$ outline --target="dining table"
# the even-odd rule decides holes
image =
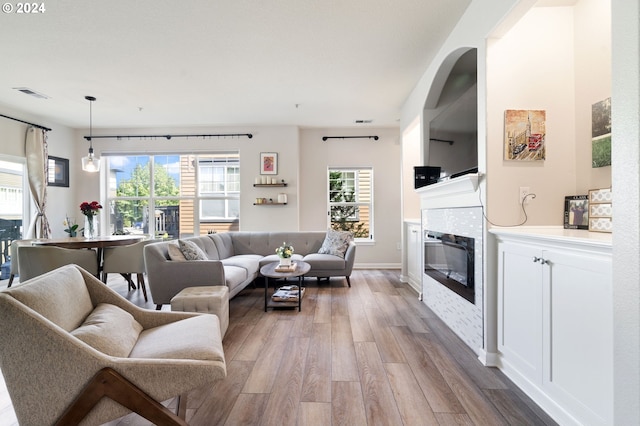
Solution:
[[[133,244],[148,237],[144,235],[128,234],[130,235],[115,235],[97,236],[93,238],[79,237],[73,237],[46,239],[36,239],[32,241],[32,245],[36,245],[55,246],[70,249],[95,249],[97,254],[99,277],[101,276],[102,269],[103,249],[106,247],[120,246]]]

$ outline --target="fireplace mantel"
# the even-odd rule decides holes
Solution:
[[[440,203],[445,205],[442,207],[457,207],[462,202],[466,205],[478,205],[479,201],[476,196],[476,192],[482,175],[481,173],[473,173],[443,181],[416,189],[416,192],[420,197],[423,209],[428,208],[440,207]],[[463,202],[466,198],[467,202]]]

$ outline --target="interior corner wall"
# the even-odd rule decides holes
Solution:
[[[421,130],[420,121],[418,118],[413,126],[409,127],[402,136],[402,208],[403,220],[415,220],[420,221],[421,213],[420,206],[420,198],[415,190],[415,182],[414,167],[423,165],[421,149]]]
[[[488,135],[487,160],[487,211],[491,221],[504,226],[516,225],[524,220],[519,200],[519,187],[528,187],[537,197],[527,205],[528,225],[563,225],[564,196],[577,194],[577,162],[581,160],[576,157],[576,121],[575,104],[576,80],[574,14],[573,7],[534,7],[527,13],[506,33],[500,39],[489,39],[487,62],[487,131]],[[514,161],[504,160],[504,112],[509,109],[530,110],[546,110],[546,159],[542,161]]]
[[[319,230],[326,230],[328,226],[327,213],[327,171],[329,167],[373,167],[374,181],[374,242],[359,244],[357,249],[356,266],[388,268],[401,268],[401,248],[402,219],[400,190],[401,186],[401,150],[399,128],[372,128],[368,127],[360,129],[300,129],[300,184],[302,189],[300,193],[300,230],[306,231]],[[343,136],[378,135],[380,140],[364,139],[331,139],[323,141],[322,136]]]

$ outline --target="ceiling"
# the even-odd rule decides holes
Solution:
[[[0,17],[0,114],[6,108],[75,128],[88,128],[89,106],[86,95],[96,96],[97,100],[93,105],[93,128],[134,128],[264,125],[294,125],[304,127],[340,127],[363,126],[355,120],[373,120],[368,126],[397,126],[402,105],[471,0],[192,0],[185,2],[162,0],[136,0],[85,1],[60,0],[53,2],[42,2],[47,10],[37,14],[3,13]],[[25,88],[48,96],[42,99],[27,95],[14,88]]]

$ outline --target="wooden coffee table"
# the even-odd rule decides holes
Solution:
[[[308,273],[311,267],[309,264],[303,261],[296,261],[297,266],[294,272],[280,272],[274,271],[279,264],[279,262],[273,262],[266,265],[260,269],[260,273],[264,276],[265,282],[265,291],[264,295],[265,299],[265,313],[269,307],[298,307],[298,311],[301,312],[302,288],[303,276]],[[299,293],[298,302],[277,302],[269,301],[269,279],[277,279],[281,278],[288,279],[289,278],[298,277],[298,285]]]

